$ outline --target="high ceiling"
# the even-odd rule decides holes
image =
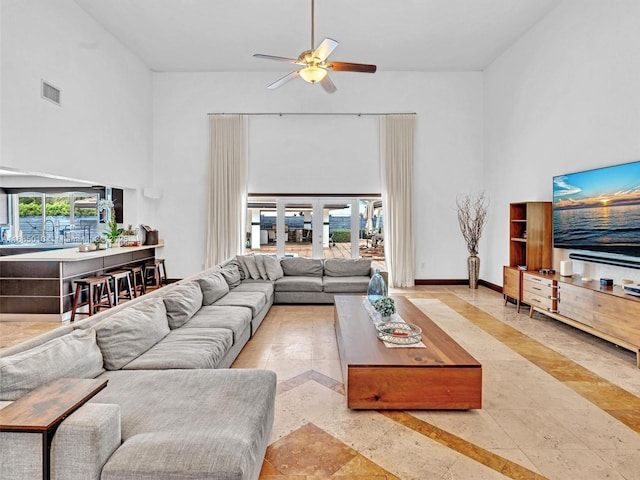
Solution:
[[[378,64],[378,71],[481,71],[544,16],[559,4],[562,0],[315,0],[315,46],[327,36],[341,43],[331,56],[332,60]],[[253,59],[254,52],[293,58],[311,46],[311,0],[75,0],[77,4],[132,51],[153,71],[286,71],[287,64]]]

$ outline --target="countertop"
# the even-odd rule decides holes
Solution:
[[[125,247],[116,247],[103,250],[99,250],[83,252],[79,252],[78,247],[73,247],[44,251],[5,256],[0,257],[0,262],[33,261],[52,262],[50,261],[73,262],[87,260],[143,250],[154,248],[159,248],[165,245],[161,240],[160,244]]]

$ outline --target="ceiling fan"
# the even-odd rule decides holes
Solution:
[[[304,80],[310,83],[319,83],[329,93],[334,93],[337,89],[327,74],[327,70],[369,73],[376,73],[376,65],[332,61],[328,61],[328,57],[338,45],[338,42],[330,38],[325,38],[314,51],[314,6],[315,0],[311,0],[311,49],[303,52],[299,55],[297,59],[261,54],[254,54],[254,57],[259,58],[286,62],[299,65],[303,67],[290,73],[271,84],[267,88],[274,89],[299,76]]]

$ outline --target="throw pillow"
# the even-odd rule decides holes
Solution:
[[[157,297],[144,300],[128,308],[121,310],[95,325],[97,342],[103,356],[105,368],[109,370],[118,370],[145,352],[161,340],[170,332],[165,305],[161,297]]]
[[[235,265],[238,269],[240,275],[240,279],[243,280],[247,278],[241,265],[240,261],[237,256],[231,260],[227,262],[227,265]]]
[[[211,305],[221,298],[229,292],[229,285],[220,272],[215,272],[214,274],[204,277],[199,278],[196,280],[199,284],[202,291],[203,297],[202,305]]]
[[[265,266],[264,259],[265,255],[257,255],[255,256],[256,260],[256,265],[260,274],[260,278],[264,280],[269,280]]]
[[[239,270],[237,266],[233,264],[224,267],[219,270],[219,273],[223,276],[225,280],[228,284],[231,289],[241,284],[241,276]]]
[[[264,255],[263,260],[267,275],[269,280],[274,281],[284,276],[284,273],[279,260],[276,255]]]
[[[261,279],[260,273],[257,267],[256,258],[255,256],[245,256],[244,261],[248,269],[250,275],[246,278],[257,280]]]
[[[243,279],[247,279],[251,278],[251,275],[246,263],[246,258],[250,256],[251,255],[239,255],[235,257],[240,267],[241,272],[242,270],[242,274]]]
[[[179,328],[187,322],[201,307],[203,303],[203,294],[199,284],[195,282],[187,282],[187,283],[170,288],[168,292],[162,297],[166,308],[168,324],[171,329]]]
[[[0,358],[0,400],[16,400],[38,387],[42,385],[61,378],[94,378],[104,372],[103,357],[97,344],[95,331],[89,330],[76,330],[68,334],[54,339],[28,350],[6,357]]]

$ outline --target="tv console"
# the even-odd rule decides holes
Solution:
[[[640,298],[629,294],[621,286],[601,287],[599,281],[583,281],[578,276],[564,277],[557,275],[548,275],[532,272],[523,272],[523,302],[530,305],[529,317],[536,311],[636,353],[636,365],[640,368],[640,309]]]

